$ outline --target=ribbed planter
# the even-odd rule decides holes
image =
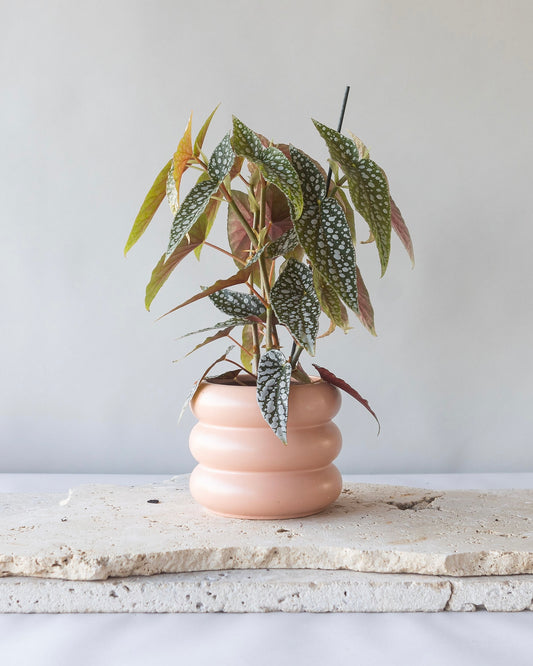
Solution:
[[[319,512],[337,499],[342,489],[342,480],[339,470],[331,463],[341,450],[341,432],[331,420],[340,409],[341,399],[338,389],[317,379],[313,384],[291,386],[289,402],[288,433],[288,444],[284,445],[264,421],[256,401],[256,386],[225,385],[203,382],[192,403],[192,411],[199,421],[191,431],[189,443],[191,452],[198,463],[191,476],[190,491],[195,500],[208,509],[221,515],[251,519],[279,519],[301,517]]]

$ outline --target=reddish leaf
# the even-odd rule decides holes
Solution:
[[[158,318],[158,320],[185,306],[219,291],[225,288],[246,282],[250,274],[251,269],[249,268],[239,270],[235,275],[234,275],[222,280],[218,280],[212,285],[208,287],[201,292],[195,295]]]
[[[365,327],[372,335],[376,336],[376,333],[374,321],[374,311],[370,299],[368,291],[364,282],[358,266],[356,267],[357,273],[357,283],[358,297],[359,311],[357,314],[358,318]]]
[[[380,424],[376,415],[369,405],[368,401],[362,397],[359,393],[346,382],[335,375],[330,371],[323,367],[313,364],[313,365],[319,373],[320,377],[326,382],[346,392],[364,406],[373,416],[378,424],[378,435],[380,431]]]
[[[250,256],[250,248],[251,242],[242,225],[240,218],[233,208],[229,205],[228,210],[227,230],[229,246],[233,255],[246,262]],[[248,198],[247,194],[237,190],[232,190],[232,197],[235,203],[250,227],[253,227],[253,215],[249,207]]]
[[[150,280],[146,288],[145,301],[145,306],[148,311],[150,306],[158,292],[176,267],[187,255],[201,245],[205,237],[201,234],[196,234],[193,227],[189,236],[184,238],[180,244],[176,247],[170,257],[165,261],[166,254],[163,254],[160,260],[152,272]]]
[[[408,253],[413,266],[415,262],[413,246],[411,237],[401,213],[399,209],[391,197],[390,204],[391,202],[391,223],[392,227],[400,239]]]
[[[186,358],[187,357],[197,350],[212,342],[213,342],[229,335],[235,326],[229,326],[224,329],[217,331],[214,335],[209,336],[200,343],[195,346],[191,351],[186,354]]]

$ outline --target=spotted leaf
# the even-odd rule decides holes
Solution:
[[[200,329],[187,333],[179,337],[178,339],[182,339],[194,335],[201,333],[215,330],[222,329],[229,327],[243,326],[249,324],[249,320],[244,318],[233,318],[228,320]]]
[[[237,118],[233,115],[233,130],[232,141],[233,147],[236,153],[254,163],[261,159],[264,149],[260,139],[255,133]]]
[[[274,258],[279,256],[283,256],[294,250],[299,244],[299,240],[294,228],[291,228],[276,240],[269,244],[266,248],[267,257]]]
[[[318,330],[320,311],[320,305],[313,284],[312,272],[306,265],[294,259],[289,259],[285,267],[274,284],[271,293],[271,303],[278,320],[287,327],[294,338],[301,345],[312,355],[314,355],[316,338]]]
[[[147,228],[165,196],[167,178],[172,165],[171,159],[159,173],[145,198],[133,225],[124,250],[125,255],[138,240]]]
[[[292,367],[279,350],[272,349],[263,354],[259,363],[257,379],[257,401],[264,419],[283,443],[287,444],[287,428],[290,382]]]
[[[370,158],[361,158],[355,142],[317,121],[313,121],[317,129],[326,142],[332,158],[339,163],[347,178],[350,195],[355,208],[367,222],[375,238],[381,264],[382,276],[385,272],[390,253],[391,218],[390,194],[386,176],[383,170]]]
[[[342,299],[354,312],[358,313],[356,263],[354,247],[349,226],[342,208],[335,198],[325,197],[326,185],[324,178],[312,160],[296,148],[291,147],[291,155],[294,166],[303,185],[304,197],[304,208],[301,218],[293,222],[300,242],[315,267]]]
[[[209,298],[217,308],[226,314],[236,317],[246,317],[251,315],[260,316],[265,313],[265,307],[258,297],[253,294],[240,293],[229,289],[223,289],[210,295]]]
[[[235,154],[231,146],[230,137],[228,133],[217,146],[213,152],[208,165],[208,172],[212,180],[218,183],[223,181],[230,171],[235,159]]]
[[[225,288],[246,282],[250,274],[250,269],[240,269],[237,273],[225,279],[217,280],[216,282],[172,309],[160,317],[159,319],[203,298],[210,296],[212,294]]]
[[[349,323],[348,314],[345,307],[334,290],[317,270],[313,270],[313,283],[322,309],[335,327],[337,326],[341,328],[346,332],[349,328]]]
[[[246,158],[257,166],[266,180],[280,189],[286,197],[290,206],[293,219],[300,217],[303,205],[303,197],[300,183],[297,175],[291,163],[281,150],[273,146],[264,147],[258,136],[238,119],[233,117],[233,148],[237,154]]]
[[[193,156],[193,152],[191,134],[192,114],[191,112],[185,132],[179,143],[176,151],[173,157],[173,175],[175,183],[177,200],[179,204],[179,190],[182,176],[188,166],[188,162]]]
[[[166,253],[166,258],[170,257],[175,248],[179,245],[199,217],[205,209],[211,197],[218,188],[218,183],[211,180],[205,180],[196,183],[184,199],[175,216],[170,235],[169,243]]]
[[[168,175],[166,183],[166,195],[168,204],[173,215],[175,216],[179,207],[178,200],[178,194],[174,178],[173,166],[171,166]]]

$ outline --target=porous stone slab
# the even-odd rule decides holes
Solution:
[[[361,573],[349,571],[319,571],[296,569],[295,570],[233,570],[217,572],[198,572],[109,579],[105,581],[67,581],[63,580],[13,577],[0,580],[0,613],[103,613],[107,612],[178,613],[233,612],[422,612],[487,610],[492,611],[514,611],[533,610],[533,576],[456,578],[418,575]]]
[[[192,500],[187,489],[188,478],[184,475],[162,483],[138,486],[85,485],[72,489],[67,496],[6,494],[0,497],[0,575],[92,580],[127,576],[196,571],[238,569],[345,569],[362,572],[465,576],[533,574],[533,490],[468,491],[436,491],[384,485],[346,484],[338,501],[322,513],[312,517],[279,521],[246,521],[221,517],[205,511]]]

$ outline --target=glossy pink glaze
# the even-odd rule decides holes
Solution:
[[[340,391],[320,380],[310,385],[292,385],[290,391],[288,429],[288,445],[283,444],[264,421],[256,401],[255,386],[229,386],[204,382],[193,400],[192,411],[199,420],[190,434],[190,451],[199,463],[191,475],[190,490],[194,499],[207,508],[222,515],[241,518],[264,519],[294,518],[317,513],[337,499],[342,487],[341,475],[332,462],[341,449],[341,433],[331,420],[339,410],[341,402]]]

